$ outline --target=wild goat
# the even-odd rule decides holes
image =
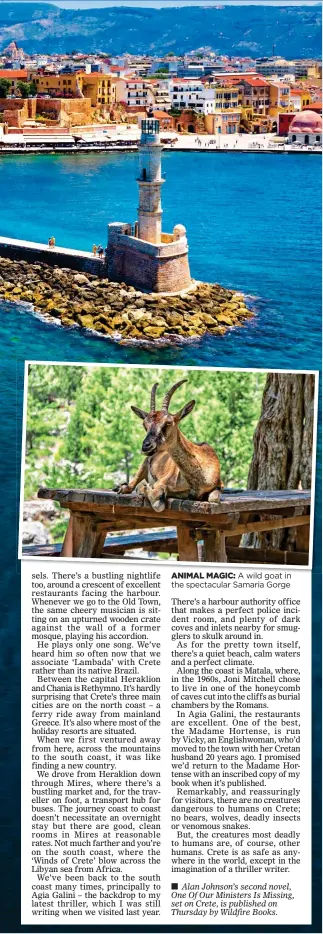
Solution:
[[[154,510],[158,512],[164,511],[166,498],[173,496],[195,499],[202,499],[207,493],[209,502],[218,500],[217,490],[221,489],[220,470],[219,459],[211,446],[204,442],[195,443],[187,439],[178,428],[178,423],[191,413],[196,401],[191,401],[173,416],[169,412],[170,400],[177,389],[188,380],[183,379],[172,386],[165,395],[161,409],[156,411],[156,395],[158,383],[154,384],[151,391],[150,411],[146,412],[135,406],[131,406],[132,411],[142,420],[147,433],[142,445],[142,453],[147,455],[130,484],[122,484],[118,489],[118,493],[131,493],[135,490],[146,497]]]

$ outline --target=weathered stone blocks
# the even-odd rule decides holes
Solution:
[[[229,327],[240,326],[254,314],[245,304],[242,296],[217,284],[193,283],[190,292],[177,295],[163,296],[159,294],[146,294],[126,285],[124,279],[119,285],[116,281],[100,280],[90,273],[82,276],[82,283],[78,274],[70,269],[51,268],[44,264],[32,264],[0,257],[0,298],[11,302],[20,301],[31,302],[47,320],[54,319],[67,327],[75,326],[96,331],[103,336],[150,341],[164,339],[202,337],[207,331],[221,337]]]

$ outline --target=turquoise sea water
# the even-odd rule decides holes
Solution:
[[[281,367],[314,367],[319,365],[320,329],[320,307],[321,207],[320,184],[321,161],[319,156],[222,153],[172,153],[163,154],[163,170],[167,179],[163,189],[163,228],[170,231],[176,221],[186,224],[189,239],[191,272],[195,278],[216,281],[242,290],[250,296],[258,314],[246,327],[228,332],[224,338],[209,337],[184,347],[127,348],[78,332],[69,332],[41,322],[27,312],[15,310],[1,315],[1,344],[15,342],[18,356],[72,360],[184,363],[202,365]],[[93,242],[106,244],[106,224],[112,220],[135,220],[137,203],[137,154],[122,154],[34,155],[19,157],[2,157],[0,164],[1,205],[0,234],[41,241],[54,234],[57,244],[91,250]]]

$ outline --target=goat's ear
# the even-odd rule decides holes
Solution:
[[[131,405],[131,408],[134,413],[135,414],[144,421],[148,414],[148,413],[142,410],[135,406]]]
[[[195,400],[191,400],[190,402],[185,405],[184,406],[174,417],[177,422],[188,416],[193,409],[195,405]]]

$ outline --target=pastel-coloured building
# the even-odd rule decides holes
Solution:
[[[319,114],[310,110],[306,110],[297,114],[296,114],[290,124],[288,138],[289,142],[298,143],[305,145],[322,145],[322,116]]]

